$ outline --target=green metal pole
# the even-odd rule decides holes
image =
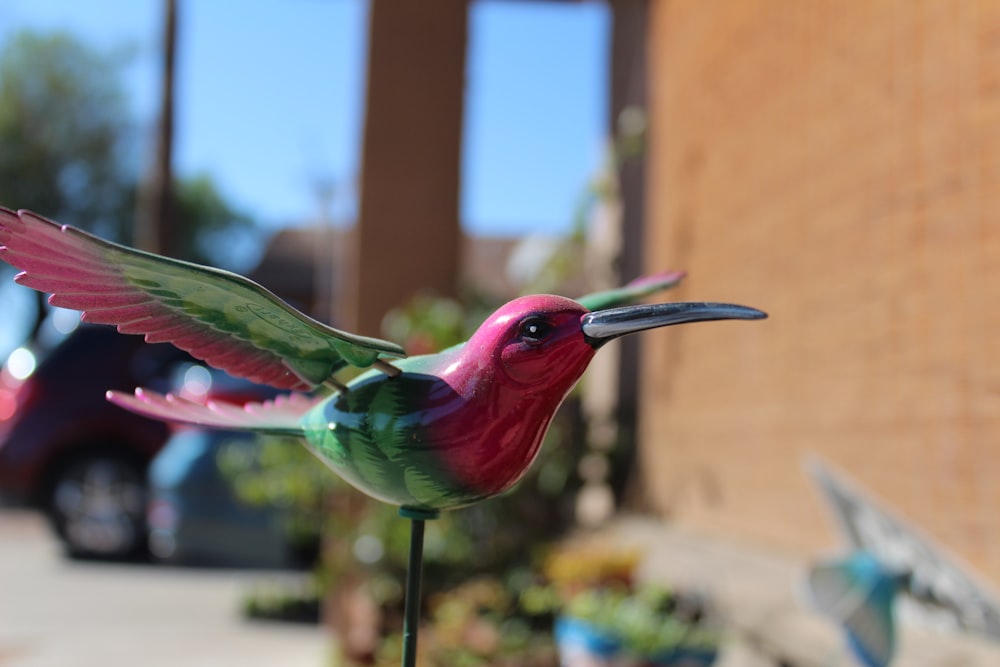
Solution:
[[[409,551],[407,576],[405,592],[402,663],[402,667],[415,667],[416,663],[420,608],[425,520],[437,518],[438,512],[404,508],[400,508],[400,516],[411,520],[411,535]]]

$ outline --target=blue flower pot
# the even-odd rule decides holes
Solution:
[[[554,630],[555,638],[559,653],[561,667],[710,667],[718,658],[718,651],[714,649],[694,649],[680,648],[651,657],[639,657],[629,653],[618,637],[586,621],[568,616],[564,616],[557,619]]]
[[[560,657],[560,667],[618,667],[622,649],[621,642],[613,636],[580,619],[564,616],[556,620],[554,634]]]

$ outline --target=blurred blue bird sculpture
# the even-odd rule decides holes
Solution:
[[[823,562],[811,567],[808,576],[808,586],[817,608],[843,626],[849,647],[864,667],[888,667],[895,652],[896,637],[893,606],[896,595],[909,587],[910,573],[891,569],[867,551],[857,551],[842,559]]]

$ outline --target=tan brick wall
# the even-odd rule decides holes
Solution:
[[[801,466],[810,451],[837,465],[994,581],[1000,581],[1000,50],[1000,2],[827,2],[670,0],[653,3],[651,21],[651,128],[647,266],[688,268],[690,275],[678,298],[737,301],[770,311],[767,323],[701,323],[645,336],[641,448],[647,491],[661,512],[696,525],[807,553],[836,544],[835,533]]]

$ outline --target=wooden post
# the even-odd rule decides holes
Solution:
[[[459,191],[467,22],[467,0],[440,0],[430,3],[417,0],[373,0],[370,6],[368,74],[354,290],[349,289],[348,327],[366,335],[377,335],[386,310],[404,303],[425,287],[446,295],[455,293],[459,262]]]

